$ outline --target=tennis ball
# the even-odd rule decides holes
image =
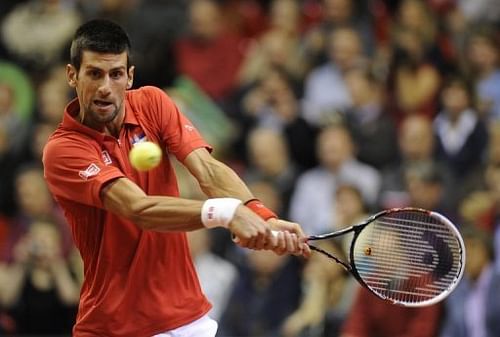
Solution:
[[[136,170],[141,171],[146,171],[152,169],[158,165],[161,161],[162,157],[162,151],[160,147],[155,143],[149,141],[145,141],[134,144],[132,148],[129,153],[129,159],[131,164]]]

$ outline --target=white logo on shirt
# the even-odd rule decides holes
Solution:
[[[195,129],[192,125],[186,124],[185,123],[184,127],[186,130],[191,132],[192,131]]]
[[[97,175],[100,171],[101,169],[95,164],[93,163],[89,165],[86,170],[82,171],[79,171],[79,175],[83,180],[87,180],[91,177]]]
[[[112,162],[111,156],[109,154],[107,150],[103,150],[102,153],[102,157],[103,161],[105,164],[106,165],[110,165]]]

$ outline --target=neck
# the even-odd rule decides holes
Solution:
[[[119,112],[113,120],[109,122],[105,123],[100,123],[89,119],[80,111],[78,118],[82,124],[90,128],[105,134],[118,138],[121,127],[123,124],[125,112],[123,111]]]

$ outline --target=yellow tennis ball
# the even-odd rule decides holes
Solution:
[[[149,141],[145,141],[134,144],[132,148],[129,153],[129,159],[131,164],[136,170],[141,171],[146,171],[152,169],[158,165],[161,161],[162,157],[162,151],[160,147],[155,143]]]

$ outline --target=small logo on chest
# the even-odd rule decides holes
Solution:
[[[103,150],[102,153],[102,158],[105,165],[109,165],[112,164],[112,160],[110,155],[108,151],[107,150]]]
[[[144,142],[148,140],[144,132],[142,132],[137,134],[136,134],[131,137],[131,145],[135,145],[133,144]]]

